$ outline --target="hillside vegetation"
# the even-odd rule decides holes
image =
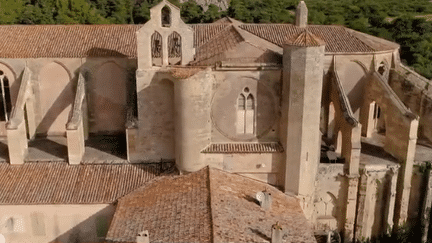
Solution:
[[[432,22],[427,20],[432,14],[432,3],[428,0],[322,0],[306,0],[309,11],[309,24],[337,24],[397,42],[401,45],[401,56],[404,62],[428,78],[432,78]],[[0,0],[0,24],[138,24],[145,23],[149,18],[149,9],[161,0]],[[181,8],[184,21],[188,23],[208,23],[224,16],[229,16],[244,22],[265,23],[292,23],[294,19],[294,12],[299,0],[230,0],[227,11],[221,11],[218,6],[211,4],[206,7],[206,11],[194,1],[190,0],[182,3],[177,0],[170,0]],[[213,0],[220,2],[227,0]],[[208,1],[200,1],[201,4]]]

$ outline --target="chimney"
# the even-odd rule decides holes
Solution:
[[[308,10],[306,5],[304,1],[301,1],[298,5],[296,11],[296,26],[301,27],[303,28],[307,26],[308,16]]]
[[[256,198],[259,203],[261,207],[262,208],[267,211],[268,210],[271,208],[272,200],[271,193],[266,191],[259,192],[257,193]]]
[[[151,242],[149,240],[149,234],[147,230],[143,230],[145,231],[140,232],[136,238],[136,242],[139,243],[147,243]]]
[[[271,243],[282,243],[283,231],[282,227],[280,226],[278,222],[275,222],[277,223],[273,225],[271,229]]]

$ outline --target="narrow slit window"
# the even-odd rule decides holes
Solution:
[[[167,6],[166,6],[162,8],[161,16],[162,26],[165,27],[170,27],[171,25],[171,11],[169,7]]]
[[[254,99],[252,95],[250,93],[247,98],[246,105],[245,124],[245,133],[248,134],[253,134],[254,132],[254,118],[255,114],[254,109]]]
[[[9,120],[12,106],[11,101],[10,92],[9,81],[7,77],[1,69],[0,72],[0,90],[1,96],[0,100],[1,104],[0,121],[5,121],[7,122]]]
[[[242,94],[240,94],[237,100],[237,133],[240,134],[244,134],[245,132],[245,111],[246,103],[245,105],[246,100],[245,96]]]

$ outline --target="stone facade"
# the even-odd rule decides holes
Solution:
[[[12,165],[23,164],[28,156],[28,141],[44,136],[67,137],[68,160],[70,165],[82,166],[86,140],[97,135],[120,135],[126,144],[127,163],[150,163],[173,160],[181,173],[195,172],[207,166],[253,178],[276,186],[288,194],[297,196],[306,216],[318,230],[337,230],[348,243],[355,238],[377,237],[393,226],[397,227],[407,220],[415,221],[412,196],[419,187],[417,178],[411,186],[413,166],[416,162],[417,129],[421,138],[432,140],[430,97],[427,90],[428,81],[416,74],[406,74],[399,58],[399,45],[339,26],[307,26],[307,7],[303,1],[298,5],[296,25],[248,25],[228,18],[222,23],[187,25],[180,19],[180,9],[164,0],[151,9],[151,20],[141,26],[123,26],[124,32],[113,39],[125,44],[92,48],[88,52],[41,54],[15,56],[0,50],[0,67],[3,87],[7,77],[11,109],[0,123],[0,136],[7,141],[9,160]],[[80,31],[89,27],[77,26]]]

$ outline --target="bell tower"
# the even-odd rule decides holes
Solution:
[[[139,70],[150,68],[154,66],[185,65],[192,61],[195,53],[195,50],[193,46],[193,39],[194,33],[192,29],[181,20],[179,8],[166,0],[164,0],[150,9],[150,20],[141,28],[137,32],[137,43],[138,65]]]

